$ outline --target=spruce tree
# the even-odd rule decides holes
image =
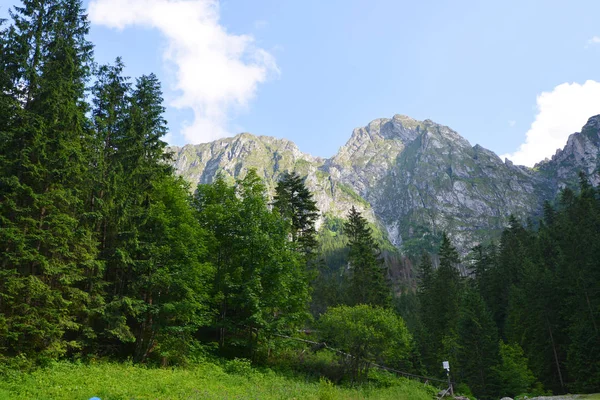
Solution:
[[[101,219],[97,230],[104,269],[105,304],[95,323],[99,336],[97,352],[116,352],[121,356],[131,356],[136,361],[143,361],[158,354],[173,354],[174,347],[181,356],[189,346],[195,329],[208,321],[205,306],[210,267],[204,263],[204,232],[192,216],[191,199],[182,180],[174,177],[166,144],[162,138],[167,131],[160,84],[154,75],[141,76],[132,89],[127,78],[122,76],[123,64],[118,58],[115,65],[100,67],[94,91],[94,119],[97,135],[96,159],[98,167],[95,177],[93,204]],[[170,335],[177,332],[177,340]]]
[[[80,0],[27,0],[10,12],[14,24],[2,32],[3,64],[2,84],[8,88],[3,93],[2,106],[16,111],[3,125],[1,204],[2,226],[0,230],[0,263],[2,303],[0,311],[4,316],[10,335],[1,339],[5,354],[26,354],[36,358],[57,357],[78,344],[69,338],[77,338],[91,296],[80,288],[82,281],[96,270],[96,250],[92,231],[81,217],[85,214],[83,189],[87,178],[88,166],[83,147],[90,136],[86,115],[85,87],[91,62],[92,46],[86,39],[88,24]]]
[[[432,371],[437,371],[439,367],[439,355],[441,352],[441,342],[433,335],[436,328],[436,321],[437,315],[435,315],[434,302],[433,302],[435,295],[434,291],[435,273],[430,255],[422,253],[418,267],[419,271],[417,288],[418,308],[418,312],[420,324],[420,329],[415,336],[416,341],[419,348],[422,360],[427,370]]]
[[[387,307],[391,302],[391,290],[386,277],[383,263],[379,256],[379,248],[372,235],[372,231],[366,220],[353,206],[348,215],[348,219],[344,226],[344,232],[349,241],[348,245],[349,249],[348,264],[350,271],[350,275],[348,295],[350,304],[366,304]]]
[[[442,234],[442,243],[439,250],[439,267],[434,271],[429,256],[423,255],[420,267],[422,271],[418,288],[420,307],[420,316],[423,326],[423,339],[417,339],[423,341],[423,360],[430,373],[438,375],[442,373],[440,361],[448,360],[454,365],[457,357],[458,321],[462,288],[462,280],[456,265],[459,261],[459,256],[446,234]]]
[[[278,182],[276,188],[274,200],[273,204],[279,212],[284,220],[288,221],[290,225],[291,236],[293,242],[298,244],[299,250],[308,257],[313,256],[317,245],[315,222],[318,216],[318,210],[311,192],[307,189],[303,180],[297,173],[284,172]]]
[[[457,365],[455,369],[460,380],[467,384],[477,398],[488,399],[497,398],[500,388],[496,370],[499,360],[498,338],[496,326],[477,289],[473,287],[466,289],[462,297],[458,324],[458,338]]]
[[[439,252],[439,266],[437,270],[434,285],[434,296],[432,300],[435,308],[434,316],[437,317],[435,334],[442,338],[442,348],[443,356],[452,362],[456,359],[457,341],[457,328],[461,294],[463,289],[462,280],[457,265],[460,260],[457,250],[451,243],[447,235],[443,233],[442,242]]]

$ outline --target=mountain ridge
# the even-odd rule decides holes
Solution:
[[[249,168],[255,168],[271,191],[280,174],[286,171],[295,171],[306,177],[306,184],[314,194],[323,218],[344,218],[351,206],[356,206],[371,221],[379,225],[393,245],[400,249],[425,249],[434,245],[443,230],[451,234],[457,246],[462,252],[500,232],[511,214],[523,218],[540,213],[544,201],[553,200],[560,189],[576,185],[579,170],[583,170],[596,186],[600,181],[600,175],[594,174],[600,165],[600,115],[591,117],[581,131],[570,136],[566,146],[549,159],[539,163],[533,168],[517,165],[478,144],[472,145],[456,131],[430,120],[419,121],[398,113],[391,118],[378,118],[363,127],[355,128],[347,142],[330,158],[316,157],[301,151],[292,140],[243,133],[208,143],[172,148],[175,170],[194,185],[198,183],[210,183],[219,172],[231,178],[242,177]]]

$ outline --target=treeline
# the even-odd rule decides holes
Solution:
[[[450,360],[454,380],[467,384],[478,398],[488,398],[525,393],[542,393],[548,389],[556,393],[574,392],[587,393],[600,391],[600,334],[597,327],[600,322],[600,191],[590,186],[585,176],[581,175],[578,195],[569,189],[564,189],[555,206],[545,203],[543,219],[534,225],[530,220],[526,227],[513,217],[497,243],[476,247],[463,263],[470,267],[471,276],[461,278],[455,266],[460,260],[445,235],[439,253],[440,264],[435,270],[428,255],[423,256],[420,265],[420,278],[416,295],[409,293],[400,297],[397,304],[399,312],[404,316],[416,339],[424,368],[431,374],[441,374],[440,360]]]

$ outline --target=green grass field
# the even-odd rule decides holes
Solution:
[[[356,388],[334,386],[326,380],[313,381],[279,375],[269,370],[259,371],[244,365],[240,368],[230,368],[208,363],[200,364],[190,368],[156,369],[124,364],[108,363],[99,363],[88,365],[68,363],[64,362],[28,374],[12,373],[0,378],[0,400],[7,400],[51,400],[86,400],[94,396],[104,400],[157,399],[320,399],[324,400],[349,399],[431,400],[437,391],[418,382],[396,378],[390,378],[387,387],[377,387],[373,385],[366,385]]]

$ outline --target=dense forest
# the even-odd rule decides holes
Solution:
[[[445,234],[435,257],[425,252],[418,261],[417,287],[392,281],[385,267],[379,242],[367,220],[354,207],[346,218],[330,230],[344,236],[334,254],[322,250],[328,239],[315,228],[320,214],[302,177],[291,171],[282,175],[273,194],[252,169],[238,181],[221,174],[211,183],[192,188],[174,173],[164,137],[167,131],[160,83],[153,73],[133,80],[124,75],[124,62],[118,57],[112,65],[97,65],[93,58],[93,45],[87,40],[88,22],[80,0],[25,0],[11,11],[11,21],[4,21],[0,35],[0,368],[29,370],[62,359],[84,361],[98,358],[160,366],[186,365],[205,354],[226,358],[246,358],[257,364],[287,367],[324,376],[335,382],[365,382],[373,362],[416,375],[445,378],[442,361],[450,361],[452,378],[460,390],[483,399],[526,393],[600,392],[600,193],[582,174],[578,193],[566,188],[554,204],[545,204],[543,219],[524,223],[514,218],[498,240],[476,247],[462,259]],[[330,356],[318,356],[325,348],[306,343],[324,343],[337,351]],[[343,267],[332,269],[326,259],[335,257]]]

